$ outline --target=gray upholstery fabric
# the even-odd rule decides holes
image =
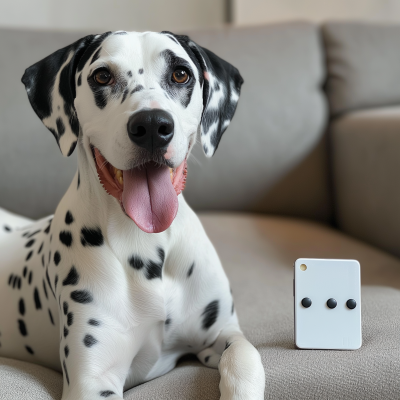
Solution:
[[[399,179],[400,163],[399,151],[400,147],[400,106],[352,112],[334,121],[331,126],[332,155],[335,192],[335,202],[337,223],[340,228],[352,235],[382,248],[400,257],[400,215],[399,211],[400,199],[400,183]]]
[[[400,352],[399,341],[400,319],[400,291],[393,288],[365,286],[362,291],[363,345],[358,351],[318,351],[296,350],[293,344],[293,299],[292,295],[293,261],[299,257],[329,257],[358,259],[361,264],[362,284],[390,285],[400,288],[400,260],[336,231],[318,224],[291,219],[215,213],[202,215],[202,221],[221,258],[231,284],[236,307],[243,331],[260,352],[266,372],[266,399],[299,400],[319,399],[330,400],[357,400],[398,399],[400,391]],[[219,400],[219,372],[215,370],[206,368],[193,359],[187,359],[166,375],[127,391],[123,397],[128,400]],[[1,359],[0,364],[0,400],[13,400],[60,399],[61,389],[61,375],[32,365]],[[10,362],[14,369],[10,370]]]
[[[390,105],[400,102],[400,54],[398,50],[400,39],[400,25],[376,24],[365,22],[328,22],[322,28],[326,52],[328,76],[327,85],[327,92],[332,116],[349,110]]]
[[[229,29],[204,32],[190,32],[191,38],[236,66],[244,78],[242,93],[236,113],[230,126],[222,138],[219,148],[212,159],[206,159],[198,145],[189,164],[187,185],[184,193],[188,203],[198,210],[235,210],[276,213],[323,220],[328,220],[330,213],[330,198],[328,189],[326,149],[321,142],[326,121],[325,98],[320,88],[325,76],[318,27],[307,23],[286,23],[253,28]]]
[[[58,49],[67,45],[78,39],[81,35],[77,33],[38,32],[5,30],[0,30],[0,51],[2,55],[0,59],[0,88],[0,171],[0,206],[17,213],[32,218],[39,218],[54,212],[59,201],[68,187],[77,168],[76,156],[72,155],[69,159],[64,159],[52,135],[43,125],[30,106],[21,78],[26,68]]]
[[[307,23],[291,23],[261,28],[237,29],[192,33],[193,38],[237,66],[244,76],[243,96],[239,103],[238,111],[213,160],[206,159],[199,145],[191,158],[185,195],[189,203],[196,209],[222,209],[280,213],[328,221],[331,209],[328,190],[326,150],[321,140],[325,123],[325,101],[319,86],[325,77],[318,28]],[[0,52],[8,57],[1,57],[0,132],[0,170],[0,206],[29,217],[36,218],[52,213],[68,186],[76,169],[75,154],[69,160],[62,157],[52,136],[41,123],[31,108],[20,80],[25,68],[53,51],[74,41],[84,34],[9,31],[3,30],[0,34]]]

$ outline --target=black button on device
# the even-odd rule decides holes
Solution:
[[[335,299],[331,298],[327,301],[326,305],[327,303],[327,305],[330,309],[334,309],[337,305],[337,301]]]
[[[355,308],[357,304],[355,300],[354,299],[350,299],[346,302],[346,306],[350,309],[354,309]]]
[[[301,302],[302,306],[306,308],[309,308],[311,306],[312,302],[310,298],[306,297],[307,298],[303,298]]]

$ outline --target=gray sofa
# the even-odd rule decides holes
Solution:
[[[190,161],[185,198],[199,215],[221,258],[232,287],[236,307],[243,331],[261,353],[266,373],[266,399],[400,399],[400,211],[400,26],[371,25],[360,23],[327,23],[320,27],[305,22],[191,33],[192,38],[237,66],[245,79],[238,110],[213,159],[205,159],[198,145]],[[20,79],[25,68],[55,50],[72,42],[84,33],[3,31],[0,35],[0,171],[0,206],[33,219],[52,213],[76,171],[76,158],[63,159],[55,142],[31,109]],[[363,346],[358,351],[304,351],[293,348],[292,264],[298,257],[353,258],[361,262],[362,285]],[[125,399],[190,399],[215,400],[219,398],[219,372],[202,366],[192,357],[185,357],[171,373],[127,391]],[[61,374],[35,365],[3,358],[0,362],[0,399],[60,399],[62,388]]]

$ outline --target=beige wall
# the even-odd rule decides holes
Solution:
[[[225,18],[225,0],[66,0],[0,0],[1,7],[0,18],[0,27],[72,30],[80,30],[96,32],[103,32],[109,30],[151,30],[158,31],[162,30],[179,31],[195,28],[209,27],[221,25]]]
[[[238,25],[247,25],[288,20],[291,19],[305,19],[319,22],[329,19],[358,19],[386,21],[400,21],[400,0],[233,0],[233,20]]]

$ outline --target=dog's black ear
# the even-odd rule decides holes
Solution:
[[[200,128],[202,147],[207,157],[212,157],[218,146],[223,133],[227,128],[234,115],[240,94],[241,86],[244,82],[237,68],[236,68],[216,55],[212,52],[198,45],[187,36],[181,35],[175,35],[170,32],[164,31],[162,33],[175,38],[186,51],[199,70],[200,83],[203,88],[203,111]]]
[[[71,155],[76,145],[79,134],[80,127],[74,104],[76,92],[76,86],[81,84],[80,72],[104,39],[111,33],[108,32],[102,35],[89,35],[59,50],[26,69],[21,81],[25,86],[31,106],[44,124],[54,136],[63,155],[67,156]]]

